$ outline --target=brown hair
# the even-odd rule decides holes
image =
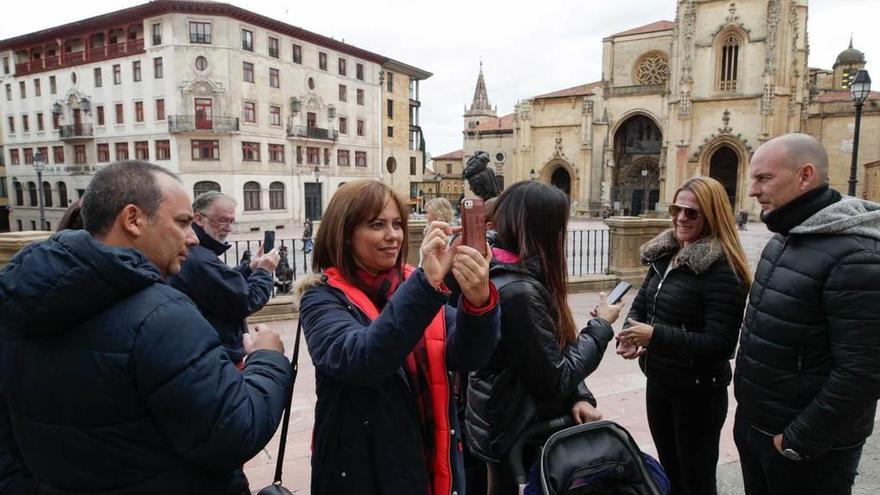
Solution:
[[[703,176],[695,176],[680,186],[674,195],[673,202],[677,199],[679,193],[684,190],[693,193],[696,197],[706,222],[702,236],[717,239],[720,243],[726,255],[727,260],[736,275],[744,283],[746,290],[751,286],[752,278],[746,256],[735,227],[735,221],[728,197],[723,185],[715,179]]]
[[[408,218],[404,200],[397,195],[390,187],[376,180],[360,180],[346,183],[337,190],[332,197],[317,232],[312,263],[312,269],[316,274],[328,268],[334,267],[340,270],[345,278],[354,284],[359,286],[356,274],[357,267],[350,244],[355,227],[376,218],[383,210],[388,200],[394,201],[400,212],[403,232],[403,239],[397,261],[398,266],[401,270],[407,257],[408,237]]]

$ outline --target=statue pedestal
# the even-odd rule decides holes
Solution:
[[[0,268],[4,267],[20,250],[31,243],[38,242],[48,239],[55,232],[43,231],[22,231],[20,232],[13,232],[0,234]]]
[[[622,281],[626,281],[636,286],[640,285],[646,274],[648,268],[640,264],[639,249],[641,245],[657,236],[661,232],[672,227],[672,223],[669,219],[634,217],[612,217],[604,221],[610,230],[610,249],[609,274],[617,276]]]

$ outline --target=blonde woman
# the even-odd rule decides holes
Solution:
[[[618,335],[618,353],[628,359],[638,358],[647,378],[646,401],[649,426],[661,461],[670,478],[673,494],[715,494],[720,431],[726,418],[728,402],[727,387],[731,380],[731,368],[729,362],[735,349],[751,278],[745,254],[738,237],[732,210],[724,187],[715,179],[698,176],[688,180],[677,190],[669,210],[674,226],[641,247],[641,260],[651,267],[628,316],[627,328]]]
[[[427,222],[439,221],[451,224],[454,218],[455,212],[450,202],[444,198],[434,198],[425,204]]]

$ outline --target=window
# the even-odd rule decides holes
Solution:
[[[271,105],[269,107],[269,124],[273,126],[281,126],[281,106]]]
[[[302,46],[297,44],[292,44],[292,62],[298,64],[302,64]]]
[[[164,76],[163,60],[162,57],[156,57],[153,59],[154,65],[153,63],[154,69],[154,79],[162,79]]]
[[[314,112],[307,112],[307,117],[306,121],[307,123],[307,127],[312,128],[317,127],[316,120],[317,122],[317,114]]]
[[[20,97],[24,99],[25,97],[26,99],[26,82],[24,81],[19,81],[20,93]]]
[[[219,160],[219,140],[193,140],[191,142],[192,160]]]
[[[387,92],[393,92],[393,78],[394,74],[390,72],[386,72],[386,86]]]
[[[23,193],[23,189],[21,183],[17,181],[13,182],[14,191],[15,189],[16,203],[18,205],[24,205]],[[21,228],[19,225],[19,231]]]
[[[323,52],[319,52],[319,69],[322,70],[327,70],[327,54]]]
[[[17,149],[10,149],[10,161],[11,165],[19,165],[20,163],[20,157],[19,150]]]
[[[297,145],[299,146],[296,146],[296,163],[298,164],[302,164],[302,146]]]
[[[342,134],[348,134],[347,123],[347,118],[345,117],[340,117],[339,120],[339,133]]]
[[[85,145],[74,145],[74,164],[86,164],[86,150]]]
[[[356,63],[356,78],[359,80],[363,81],[364,79],[364,65],[360,63]]]
[[[65,161],[64,148],[63,146],[53,146],[53,162],[56,164],[64,164]]]
[[[283,210],[285,207],[284,195],[285,197],[285,187],[283,183],[277,181],[271,183],[269,187],[269,198],[270,204],[269,206],[271,210]]]
[[[34,82],[34,92],[35,96],[41,96],[41,83],[40,79],[35,79]]]
[[[27,183],[29,198],[29,206],[37,206],[38,202],[37,197],[37,188],[35,183],[31,181]]]
[[[27,115],[22,115],[22,128],[23,132],[29,132],[29,116]]]
[[[269,81],[270,87],[276,88],[280,88],[280,73],[279,69],[273,68],[269,68]]]
[[[143,122],[144,120],[144,112],[143,103],[142,101],[138,101],[134,103],[135,109],[135,121],[138,122]]]
[[[5,85],[6,93],[6,97],[8,101],[11,101],[12,99],[12,93],[11,84],[7,84]]]
[[[110,161],[110,157],[109,144],[105,143],[97,144],[97,161],[103,163]]]
[[[205,56],[198,56],[195,60],[195,65],[196,69],[200,71],[204,71],[206,70],[208,66],[208,62]]]
[[[205,193],[210,191],[214,191],[221,192],[221,188],[219,184],[213,181],[199,181],[194,184],[194,199]]]
[[[155,150],[156,160],[170,160],[170,140],[155,140]]]
[[[68,206],[69,201],[68,198],[66,183],[58,181],[56,185],[58,190],[59,200],[59,206],[64,207]]]
[[[190,43],[196,43],[209,44],[212,42],[211,38],[212,28],[211,23],[207,22],[189,22]]]
[[[260,147],[259,143],[253,142],[242,142],[242,161],[260,161]]]
[[[133,81],[135,82],[139,82],[142,80],[141,67],[141,62],[139,61],[134,61],[133,63],[132,61]]]
[[[324,148],[323,151],[324,163],[322,163],[326,166],[330,166],[330,149],[328,148]]]
[[[269,157],[269,161],[273,163],[284,163],[284,144],[269,144],[268,147]]]
[[[241,31],[241,35],[242,49],[244,50],[254,52],[253,37],[253,32],[249,30],[243,29]]]
[[[367,167],[367,153],[364,151],[355,151],[355,167]]]
[[[415,176],[416,174],[416,162],[415,157],[410,157],[410,170],[409,172],[411,176]]]
[[[737,91],[740,39],[732,33],[726,36],[721,49],[721,60],[720,71],[718,81],[718,90],[724,92],[733,92]]]
[[[347,101],[347,87],[344,85],[340,84],[338,89],[339,93],[339,101],[343,102]]]
[[[257,211],[261,210],[261,190],[260,186],[257,182],[249,181],[243,185],[244,203],[244,211]]]
[[[365,136],[365,121],[361,119],[358,119],[357,122],[356,126],[357,136],[361,137]]]
[[[268,37],[268,50],[269,56],[275,58],[279,58],[279,39],[272,37]]]
[[[307,157],[307,164],[312,165],[320,165],[320,149],[316,147],[306,147]]]
[[[245,123],[256,123],[256,104],[253,102],[243,102],[243,119]]]
[[[386,106],[387,108],[386,112],[387,116],[389,119],[393,119],[394,115],[394,113],[393,100],[389,99],[388,98]]]
[[[254,64],[247,62],[243,62],[243,81],[245,82],[254,83]]]
[[[393,126],[388,126],[387,129],[387,137],[393,137],[394,135]]]
[[[45,207],[52,207],[53,205],[52,193],[51,184],[45,180],[42,185],[43,191],[43,199]]]
[[[56,130],[60,128],[60,114],[56,113],[53,112],[52,117],[53,125],[53,129],[57,129]]]
[[[337,150],[337,166],[350,166],[350,152],[347,150]]]
[[[115,143],[115,160],[118,161],[127,160],[129,157],[128,149],[128,145],[127,141],[122,143]]]
[[[97,87],[102,87],[103,83],[102,82],[102,73],[101,68],[94,68],[93,73],[94,81],[94,85],[97,89]]]
[[[120,103],[115,105],[115,122],[117,125],[124,124],[124,115],[123,104]]]
[[[340,76],[345,76],[347,71],[346,59],[340,58],[338,60],[338,72]]]
[[[135,159],[147,161],[149,160],[149,141],[138,141],[133,144],[135,144]]]
[[[48,151],[48,147],[38,147],[36,152],[40,153],[44,160],[48,163],[49,157]]]
[[[160,45],[162,42],[162,24],[158,23],[152,25],[152,45]]]
[[[8,133],[12,134],[15,133],[15,121],[13,116],[8,116]]]
[[[119,64],[115,64],[112,66],[113,76],[113,80],[115,85],[120,85],[122,81],[121,74],[121,65]]]
[[[98,105],[100,106],[96,106],[96,115],[97,125],[101,126],[105,126],[104,106]],[[57,124],[56,127],[57,129]]]
[[[165,120],[165,108],[164,99],[155,99],[155,120],[159,121],[161,120]]]
[[[44,131],[44,124],[43,113],[39,111],[36,115],[37,127],[38,131]]]
[[[56,94],[57,92],[56,78],[55,76],[51,76],[49,77],[50,87],[50,94]]]
[[[11,72],[10,71],[9,57],[3,57],[3,66],[4,74],[7,75]]]

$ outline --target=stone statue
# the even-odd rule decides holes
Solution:
[[[468,161],[464,169],[463,174],[474,194],[486,201],[491,198],[498,196],[500,192],[494,171],[487,165],[490,160],[488,153],[484,151],[477,151]]]

